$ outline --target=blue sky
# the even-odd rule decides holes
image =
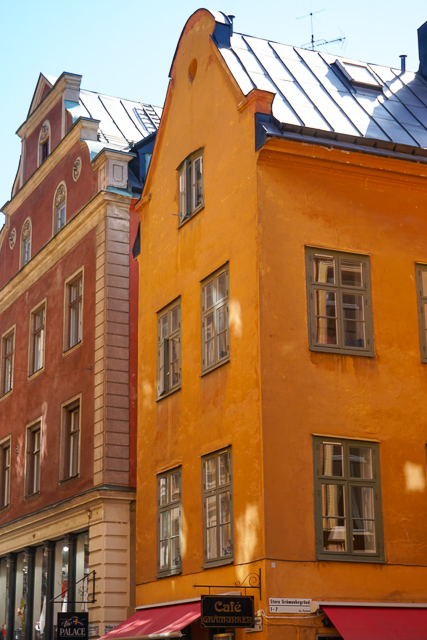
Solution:
[[[169,69],[179,36],[186,21],[193,12],[204,6],[235,15],[234,31],[301,47],[311,40],[310,17],[299,18],[313,12],[314,38],[329,40],[346,36],[344,43],[332,44],[321,49],[338,55],[388,66],[400,67],[399,54],[407,54],[407,69],[418,70],[417,28],[427,20],[427,0],[360,0],[356,2],[348,0],[224,0],[215,5],[185,0],[159,0],[153,3],[146,0],[75,0],[70,3],[46,0],[3,0],[1,7],[0,59],[3,85],[0,103],[0,118],[3,123],[2,150],[0,157],[0,208],[9,198],[19,159],[20,141],[15,132],[25,120],[39,74],[58,76],[64,71],[82,74],[82,88],[162,106],[166,92]],[[0,227],[4,219],[0,213]]]

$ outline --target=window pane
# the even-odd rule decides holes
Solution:
[[[179,324],[179,307],[177,306],[172,309],[170,314],[171,316],[171,333],[175,332],[178,328]]]
[[[352,446],[349,448],[350,462],[350,478],[366,478],[371,479],[373,478],[372,457],[372,450],[368,447],[358,447]]]
[[[160,339],[162,340],[167,337],[168,333],[168,315],[166,314],[160,318]]]
[[[221,301],[223,299],[227,296],[227,275],[225,271],[218,276],[217,281],[217,302]]]
[[[203,203],[202,177],[202,158],[198,157],[191,163],[192,185],[192,210],[194,210]]]
[[[175,568],[180,566],[181,564],[181,559],[180,550],[179,543],[180,545],[179,538],[177,537],[171,539],[171,553],[172,567]]]
[[[352,519],[374,519],[374,495],[372,487],[356,486],[351,486],[351,499]]]
[[[374,553],[376,550],[375,522],[371,520],[357,520],[353,520],[353,548],[355,552],[367,552]]]
[[[206,460],[205,467],[206,470],[205,487],[206,490],[211,490],[216,488],[216,479],[215,458],[213,457]]]
[[[335,262],[333,256],[328,256],[314,255],[314,276],[315,282],[319,282],[333,284],[335,283]]]
[[[169,356],[170,360],[170,378],[169,382],[170,388],[178,384],[180,379],[179,364],[179,339],[177,336],[169,340],[169,344],[170,352]]]
[[[179,485],[180,477],[180,472],[178,471],[173,473],[172,473],[170,477],[171,487],[171,501],[174,501],[179,500],[180,496],[180,489]]]
[[[427,296],[427,269],[423,268],[421,271],[422,287],[422,294],[423,296]]]
[[[341,282],[343,286],[362,287],[363,284],[362,279],[362,263],[359,261],[350,260],[346,259],[341,259]]]
[[[205,293],[205,308],[208,309],[213,306],[214,302],[214,285],[213,281],[207,284],[204,289]]]
[[[223,453],[218,456],[219,478],[219,485],[230,484],[230,456],[228,451]]]
[[[321,474],[326,476],[343,477],[343,452],[342,445],[333,443],[322,443],[320,448],[321,462]]]
[[[230,493],[228,490],[227,492],[221,493],[219,499],[220,515],[220,524],[230,523]]]
[[[363,296],[359,295],[343,294],[342,298],[343,302],[344,332],[344,340],[345,346],[365,347],[365,326],[364,319]]]
[[[315,305],[316,327],[316,342],[323,344],[337,344],[337,320],[336,297],[336,293],[331,291],[321,290],[317,289],[315,292]]]
[[[159,489],[159,497],[160,505],[166,505],[168,502],[168,478],[167,476],[160,478]]]
[[[220,526],[220,542],[221,556],[224,557],[231,555],[232,550],[231,545],[231,525],[232,524],[228,523]]]
[[[178,536],[179,534],[179,514],[180,510],[178,507],[176,508],[171,509],[171,531],[170,533],[171,537]]]
[[[347,547],[346,542],[346,523],[345,516],[344,487],[340,485],[322,484],[322,496],[323,546],[324,550],[337,551],[345,551]]]
[[[169,536],[169,511],[165,511],[160,514],[160,536],[161,540],[166,540]]]
[[[207,530],[207,541],[206,539],[207,544],[206,555],[208,560],[217,558],[217,542],[216,527]]]
[[[162,570],[167,569],[169,566],[169,559],[168,548],[169,544],[167,540],[160,542],[160,557],[159,562],[161,571]]]
[[[217,503],[216,496],[213,496],[206,498],[206,520],[208,529],[217,525]]]

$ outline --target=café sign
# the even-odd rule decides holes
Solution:
[[[88,640],[88,612],[83,612],[76,613],[70,612],[66,613],[62,612],[58,612],[57,617],[57,640]]]
[[[220,596],[201,595],[201,626],[204,627],[250,628],[254,626],[254,596]]]

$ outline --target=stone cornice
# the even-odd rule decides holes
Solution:
[[[107,205],[110,203],[117,207],[122,206],[127,213],[130,206],[131,196],[122,195],[107,191],[101,191],[75,216],[46,245],[1,289],[0,304],[0,314],[6,309],[19,297],[34,284],[60,259],[82,240],[98,223],[105,215]]]
[[[56,103],[57,101],[61,99],[63,94],[79,92],[81,76],[63,73],[43,100],[29,116],[25,122],[20,126],[16,132],[21,139],[30,135],[35,128],[41,122]]]
[[[69,532],[81,530],[99,523],[103,522],[103,505],[107,503],[129,503],[135,500],[136,492],[117,489],[110,489],[101,487],[84,492],[71,498],[47,507],[6,524],[0,526],[0,555],[23,548],[31,543],[33,545],[42,544],[47,539],[61,536]]]
[[[59,162],[81,137],[83,128],[87,129],[88,125],[87,121],[79,118],[66,135],[49,155],[46,159],[35,171],[11,200],[4,205],[1,210],[6,215],[11,216],[23,203],[29,196],[41,183]]]

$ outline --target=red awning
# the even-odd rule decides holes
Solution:
[[[322,605],[323,610],[345,640],[394,640],[427,640],[427,608],[390,607],[336,606]]]
[[[178,605],[149,608],[137,611],[135,614],[102,637],[100,640],[124,639],[135,640],[139,638],[155,639],[161,637],[179,637],[182,629],[201,616],[201,602],[193,602]]]

